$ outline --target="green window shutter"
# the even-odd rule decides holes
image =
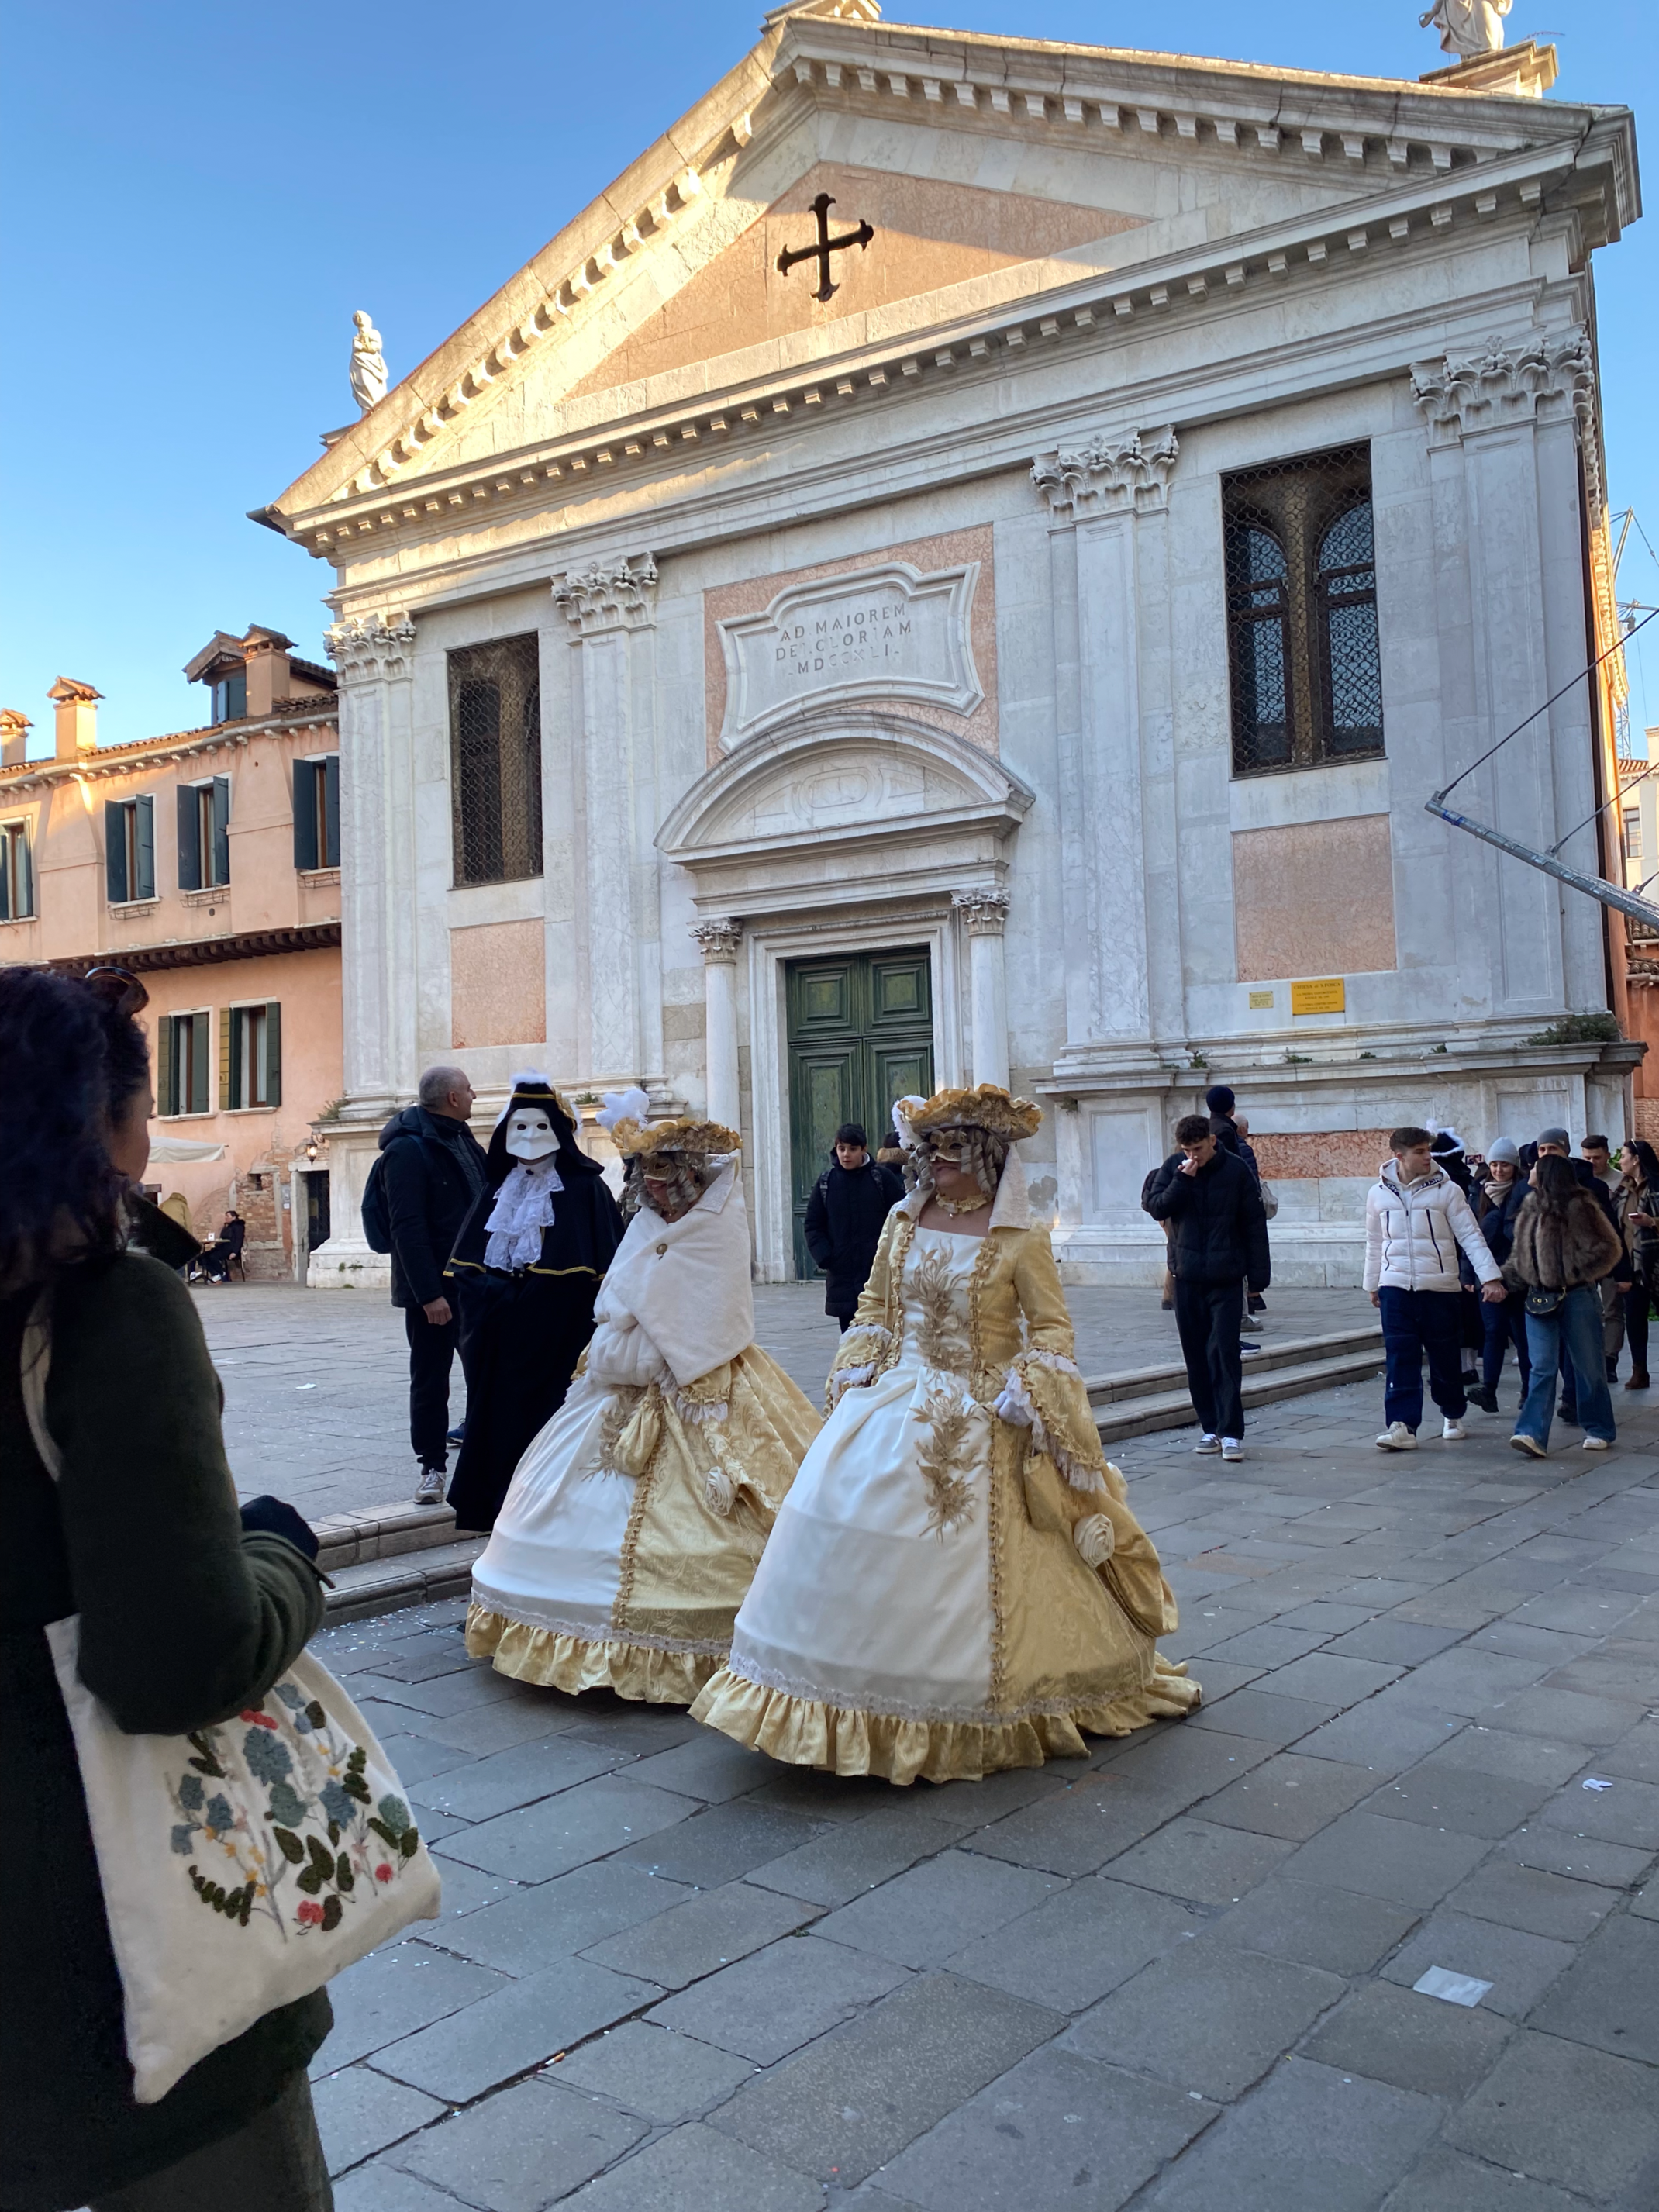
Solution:
[[[210,1016],[205,1011],[190,1015],[193,1032],[191,1060],[191,1088],[190,1111],[204,1114],[210,1110],[209,1073],[210,1034]]]
[[[306,760],[295,763],[293,802],[294,864],[296,871],[313,871],[321,865],[317,848],[317,809],[314,798],[317,764]]]
[[[10,879],[12,872],[10,859],[13,840],[3,830],[0,830],[0,920],[18,919],[21,910],[16,902],[17,896]]]
[[[124,802],[106,801],[105,805],[105,825],[106,896],[110,903],[123,903],[129,898],[126,859],[126,807]]]
[[[32,848],[29,829],[26,826],[16,843],[16,882],[13,887],[13,914],[15,918],[32,917],[35,912]]]
[[[324,777],[325,854],[319,865],[337,868],[341,865],[339,756],[336,753],[328,757],[320,767]]]
[[[154,898],[156,890],[155,866],[154,803],[152,796],[143,795],[132,802],[135,811],[135,843],[137,883],[133,888],[132,896],[139,899]]]
[[[219,1103],[221,1111],[234,1109],[239,1103],[239,1037],[234,1010],[226,1006],[219,1012]]]
[[[214,778],[211,789],[212,882],[217,885],[228,885],[230,880],[228,837],[230,811],[230,779],[225,775]]]
[[[173,1017],[163,1014],[158,1018],[155,1049],[155,1086],[158,1116],[170,1116],[178,1111],[173,1095]]]
[[[279,1002],[267,1002],[265,1008],[266,1024],[267,1071],[266,1097],[264,1103],[274,1109],[282,1103],[281,1043],[281,1007]]]
[[[176,793],[178,866],[178,887],[183,890],[195,890],[202,888],[202,878],[198,793],[194,786],[180,785]]]

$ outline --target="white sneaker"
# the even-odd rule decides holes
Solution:
[[[1223,1438],[1221,1445],[1221,1455],[1224,1462],[1241,1462],[1244,1455],[1242,1440],[1231,1438]]]
[[[1467,1432],[1461,1420],[1447,1417],[1443,1421],[1442,1437],[1443,1441],[1465,1440]]]
[[[1610,1448],[1610,1440],[1599,1437],[1587,1433],[1583,1439],[1582,1449],[1592,1451],[1605,1451]]]
[[[438,1505],[443,1504],[447,1483],[446,1469],[434,1467],[422,1467],[413,1501],[418,1505]]]
[[[1223,1448],[1219,1436],[1204,1431],[1194,1449],[1199,1455],[1208,1455],[1220,1453]]]
[[[1526,1455],[1539,1459],[1545,1459],[1547,1455],[1546,1448],[1535,1439],[1517,1431],[1509,1439],[1511,1447]]]
[[[1418,1439],[1415,1431],[1408,1428],[1402,1422],[1395,1421],[1375,1439],[1377,1448],[1391,1451],[1410,1451],[1418,1449]]]

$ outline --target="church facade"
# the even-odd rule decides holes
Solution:
[[[380,1126],[433,1060],[459,1060],[489,1101],[532,1065],[581,1098],[627,1081],[741,1127],[760,1277],[794,1275],[804,1201],[840,1120],[883,1125],[893,1097],[946,1081],[1006,1080],[1046,1108],[1026,1168],[1072,1280],[1155,1280],[1163,1238],[1138,1206],[1142,1179],[1210,1081],[1231,1083],[1279,1200],[1274,1263],[1284,1280],[1357,1280],[1364,1192],[1393,1124],[1435,1118],[1477,1141],[1557,1121],[1625,1134],[1634,1048],[1605,1034],[1615,957],[1601,908],[1428,816],[1423,802],[1557,692],[1556,702],[1458,788],[1455,803],[1523,843],[1564,857],[1599,873],[1597,807],[1615,787],[1595,685],[1572,680],[1612,639],[1590,258],[1640,211],[1630,112],[1543,100],[1553,61],[1528,46],[1407,83],[884,26],[871,0],[810,0],[775,12],[754,52],[261,516],[336,569],[330,648],[340,678],[346,1091],[329,1132],[335,1231],[313,1281],[371,1272],[355,1211]]]

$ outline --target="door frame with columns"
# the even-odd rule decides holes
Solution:
[[[708,1113],[744,1130],[759,1279],[790,1280],[792,1273],[786,963],[801,958],[925,945],[933,977],[935,1071],[939,1083],[1007,1079],[1009,1060],[1003,948],[1012,843],[1034,798],[1030,787],[985,749],[896,714],[876,712],[808,714],[732,750],[688,791],[657,832],[657,847],[690,878],[690,933],[703,950]]]

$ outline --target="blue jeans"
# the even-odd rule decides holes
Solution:
[[[1564,1364],[1571,1366],[1574,1379],[1577,1414],[1586,1433],[1611,1443],[1617,1434],[1607,1379],[1600,1296],[1596,1286],[1585,1285],[1569,1290],[1555,1314],[1547,1316],[1528,1314],[1527,1325],[1532,1377],[1514,1431],[1547,1446],[1553,1411],[1557,1373]]]
[[[1468,1407],[1462,1376],[1462,1291],[1411,1291],[1384,1285],[1378,1292],[1386,1360],[1384,1415],[1385,1425],[1399,1421],[1415,1432],[1423,1414],[1422,1364],[1426,1353],[1433,1401],[1447,1418],[1458,1420]]]

